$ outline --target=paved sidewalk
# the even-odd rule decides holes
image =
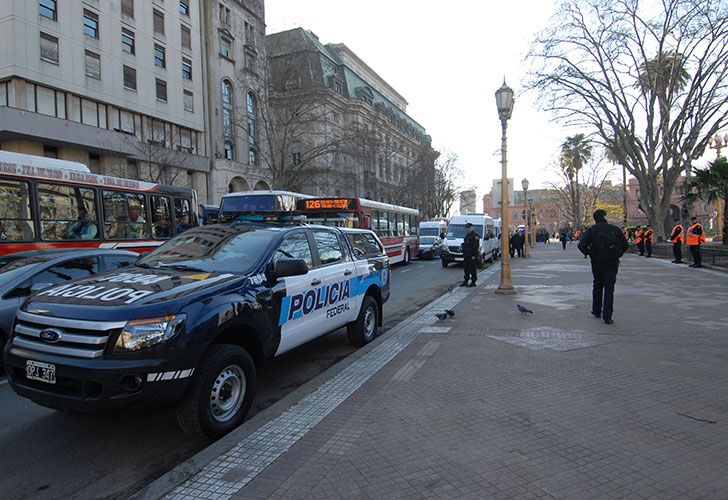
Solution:
[[[530,260],[513,259],[513,280],[520,292],[514,296],[494,295],[499,269],[473,290],[457,289],[414,317],[407,325],[382,337],[378,344],[318,389],[256,431],[171,493],[169,497],[224,498],[401,498],[405,497],[474,498],[616,498],[728,498],[728,274],[628,255],[623,258],[617,282],[614,324],[609,326],[589,315],[591,283],[588,259],[583,259],[572,244],[565,252],[555,244],[537,246]],[[439,322],[433,314],[455,304],[456,317]],[[531,316],[516,312],[518,302],[535,311]]]

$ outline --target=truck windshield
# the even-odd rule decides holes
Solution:
[[[439,233],[439,228],[435,227],[420,227],[420,236],[439,236],[440,232]]]
[[[260,258],[277,233],[274,231],[262,228],[236,228],[221,226],[207,226],[209,227],[191,229],[167,242],[141,259],[137,264],[142,267],[155,268],[174,267],[211,272],[219,272],[239,274],[247,274]]]

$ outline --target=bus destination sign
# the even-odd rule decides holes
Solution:
[[[316,199],[307,199],[299,201],[299,209],[308,210],[354,210],[356,207],[356,199],[348,198],[318,198]]]

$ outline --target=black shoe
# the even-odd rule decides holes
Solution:
[[[690,268],[694,268],[697,266],[694,264],[689,265]]]
[[[468,287],[476,287],[476,283],[475,282],[471,282],[471,283],[466,286]]]
[[[697,268],[703,268],[703,266],[701,265],[695,265],[690,267]]]
[[[684,264],[684,261],[680,260],[675,260],[677,261],[673,261],[673,263],[678,264]]]
[[[467,281],[463,281],[459,286],[464,287],[468,285]]]
[[[601,313],[596,312],[592,311],[591,314],[595,317],[599,319],[601,318]]]
[[[676,264],[680,262],[676,260],[672,260],[674,261],[671,261],[671,263]]]
[[[604,323],[608,325],[610,325],[614,323],[615,322],[611,319],[604,319]]]

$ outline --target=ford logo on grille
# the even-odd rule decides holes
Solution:
[[[42,340],[47,343],[54,343],[58,342],[61,338],[61,332],[57,330],[53,329],[44,329],[40,331],[39,335]]]

